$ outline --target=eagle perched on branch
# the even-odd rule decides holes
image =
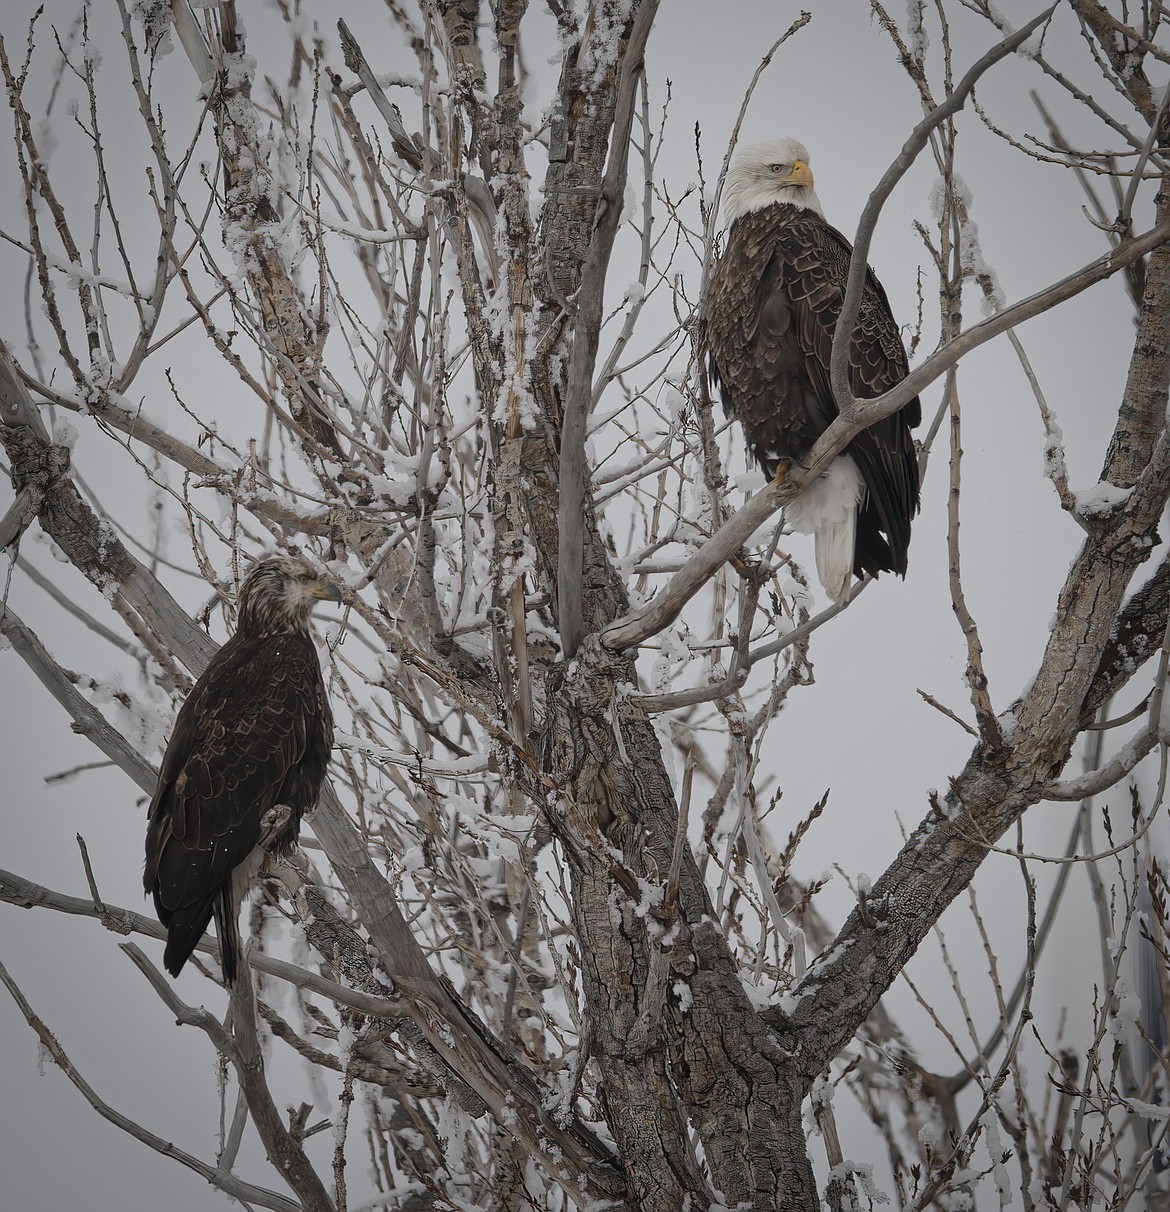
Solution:
[[[163,965],[176,977],[215,917],[225,983],[235,982],[241,953],[237,919],[240,901],[267,851],[289,853],[297,840],[302,814],[316,804],[330,758],[334,726],[317,655],[308,627],[310,612],[320,599],[342,601],[339,586],[321,578],[309,561],[301,556],[275,556],[257,562],[248,573],[239,592],[237,630],[212,659],[179,711],[148,814],[144,884],[168,933]]]
[[[724,210],[730,229],[724,253],[712,266],[702,305],[712,382],[719,387],[726,409],[742,423],[752,453],[767,475],[783,477],[789,462],[801,465],[839,411],[830,384],[830,357],[835,326],[843,303],[852,248],[850,242],[825,220],[803,144],[787,138],[750,146],[734,157],[725,181]],[[919,473],[911,431],[922,419],[917,396],[900,410],[857,435],[821,477],[786,507],[786,520],[794,530],[814,534],[818,576],[829,596],[837,602],[847,596],[852,576],[892,571],[905,576],[911,521],[919,506]],[[867,266],[864,293],[848,352],[850,389],[857,398],[874,398],[895,386],[909,373],[907,356],[883,288]]]

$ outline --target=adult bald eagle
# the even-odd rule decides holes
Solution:
[[[824,219],[804,145],[787,138],[750,146],[734,158],[725,180],[724,213],[731,227],[724,252],[712,267],[702,306],[712,383],[718,384],[726,409],[742,423],[752,454],[770,477],[788,461],[801,466],[817,440],[839,412],[830,385],[830,358],[834,329],[843,304],[852,244]],[[819,479],[786,508],[786,520],[794,530],[814,534],[818,576],[830,597],[840,601],[848,592],[852,576],[889,570],[905,576],[911,521],[919,506],[919,473],[910,430],[922,420],[916,397],[899,411],[858,435]],[[849,384],[856,398],[872,398],[897,385],[908,373],[907,356],[883,288],[869,267],[857,322],[849,346]]]
[[[213,658],[180,709],[161,767],[158,785],[149,809],[144,884],[168,933],[163,965],[176,977],[215,917],[225,983],[235,981],[241,952],[237,918],[240,901],[267,850],[287,853],[297,841],[302,814],[316,803],[331,755],[333,723],[315,647],[307,626],[314,604],[321,599],[342,600],[339,587],[321,578],[305,557],[275,556],[256,563],[245,577],[238,598],[237,630]]]

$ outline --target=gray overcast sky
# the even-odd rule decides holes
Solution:
[[[961,766],[970,741],[915,694],[919,686],[961,711],[963,650],[946,589],[944,459],[930,466],[906,584],[884,579],[813,648],[818,685],[801,694],[770,734],[769,764],[782,778],[788,815],[772,829],[780,836],[832,784],[832,809],[800,852],[803,875],[837,864],[848,874],[878,874],[902,844],[896,821],[910,829],[925,809],[925,793]],[[216,1075],[200,1035],[178,1028],[98,925],[0,905],[0,956],[91,1083],[114,1106],[201,1157],[213,1158],[216,1141]],[[1052,615],[1054,594],[1080,536],[1040,473],[1044,435],[1027,384],[1002,339],[964,362],[965,489],[964,558],[972,609],[983,626],[996,704],[1006,705],[1031,676]],[[757,91],[743,131],[744,143],[788,133],[807,143],[827,217],[851,235],[864,200],[919,116],[918,102],[887,38],[861,5],[815,3],[811,25],[780,51]],[[59,890],[85,894],[74,834],[85,834],[104,896],[139,909],[144,805],[125,776],[106,768],[47,786],[43,778],[98,756],[62,724],[62,714],[12,652],[1,652],[0,865]],[[5,993],[0,996],[0,1208],[23,1212],[84,1208],[89,1212],[159,1206],[182,1212],[223,1206],[225,1201],[189,1172],[154,1155],[97,1117],[52,1065],[38,1077],[36,1042]],[[661,175],[673,198],[694,178],[693,125],[701,122],[707,179],[714,178],[747,81],[767,46],[799,13],[794,5],[738,0],[723,6],[680,0],[664,5],[646,57],[654,107],[672,82],[670,119]],[[966,115],[959,148],[985,252],[1012,302],[1103,252],[1104,238],[1086,223],[1071,174],[1024,159]],[[1022,337],[1066,435],[1071,480],[1078,489],[1094,483],[1128,359],[1132,311],[1119,281],[1111,281],[1023,329]],[[934,170],[923,157],[887,205],[871,258],[903,322],[915,317],[917,270],[926,260],[911,223],[928,217]],[[109,5],[97,5],[89,17],[105,56],[99,76],[109,107],[103,128],[111,157],[132,180],[141,180],[146,160]],[[19,576],[11,600],[67,667],[134,678],[102,649],[101,668],[92,669],[94,641]],[[110,444],[83,432],[76,465],[106,505],[131,522],[147,504],[144,482]],[[989,76],[979,95],[998,123],[1016,133],[1043,130],[1026,94],[1038,81],[1030,63],[1014,57]],[[373,1],[320,5],[308,1],[336,64],[334,19],[343,14],[370,46],[390,45],[385,71],[411,66],[381,29],[383,6]],[[78,213],[93,200],[91,162],[80,154],[58,99],[59,146],[50,162]],[[0,334],[24,356],[20,254],[0,247]],[[241,5],[263,70],[282,80],[289,58],[268,6]],[[196,80],[180,51],[158,65],[175,103],[167,122],[175,133],[196,114]],[[94,591],[43,546],[26,541],[23,552],[92,611],[101,608]],[[0,165],[0,227],[21,236],[22,212],[9,138]],[[960,70],[993,41],[990,28],[962,13],[954,20]],[[1010,915],[1019,912],[1019,891],[1005,860],[991,859],[982,882]],[[1066,826],[1066,810],[1041,809],[1029,818],[1031,845],[1054,849]],[[551,41],[527,56],[534,111],[549,100]],[[38,74],[49,63],[48,21],[65,30],[77,8],[70,0],[50,0],[38,40]],[[0,29],[17,58],[31,3],[7,0]],[[1073,143],[1103,146],[1102,131],[1066,105],[1057,110]],[[217,366],[177,366],[187,390],[222,382],[228,409],[234,388]],[[160,417],[167,409],[166,385],[156,371],[144,409]],[[825,893],[822,909],[843,914],[851,896],[841,879]],[[203,585],[175,577],[172,587],[192,608],[203,601]],[[907,994],[893,992],[908,1025],[924,1023]],[[1073,36],[1064,29],[1059,51],[1084,68]],[[967,922],[947,919],[961,946],[973,941]],[[610,281],[617,292],[636,275],[615,264]],[[291,1082],[277,1103],[315,1096]],[[207,986],[186,977],[180,987],[198,1000]],[[1148,196],[1137,207],[1139,230],[1151,216]],[[928,417],[940,399],[937,385],[923,400]],[[356,1176],[366,1164],[356,1145],[350,1166]],[[29,89],[43,103],[47,75]],[[182,562],[184,541],[175,534],[171,553]],[[1054,967],[1048,993],[1063,996]],[[927,276],[928,332],[935,330]],[[978,302],[968,294],[967,315],[978,317]],[[839,741],[826,761],[825,737]],[[0,510],[12,497],[0,483]]]

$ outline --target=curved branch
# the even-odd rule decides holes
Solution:
[[[1146,728],[1131,740],[1116,754],[1103,765],[1076,778],[1050,784],[1041,792],[1041,798],[1048,801],[1069,802],[1078,802],[1110,789],[1133,770],[1160,742],[1153,728]]]

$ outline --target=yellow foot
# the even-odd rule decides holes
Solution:
[[[778,461],[773,480],[775,484],[782,486],[786,483],[788,475],[792,466],[791,459],[783,458]]]

